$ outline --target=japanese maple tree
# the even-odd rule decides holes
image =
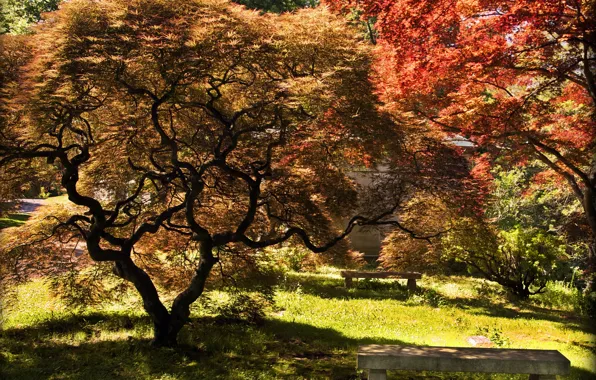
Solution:
[[[3,241],[0,278],[17,279],[34,273],[56,276],[68,268],[76,277],[83,262],[59,244],[77,239],[85,242],[90,262],[113,263],[113,273],[135,285],[154,324],[154,343],[171,346],[190,315],[190,305],[200,297],[212,269],[224,253],[241,262],[238,253],[247,248],[255,250],[293,239],[315,252],[327,251],[346,238],[355,226],[382,224],[400,227],[414,236],[416,232],[400,224],[394,215],[414,187],[414,175],[439,179],[433,187],[438,193],[453,186],[445,175],[466,175],[461,165],[445,171],[438,166],[455,152],[439,142],[439,149],[416,150],[427,143],[420,136],[407,143],[404,130],[388,113],[380,111],[370,80],[370,50],[344,22],[324,9],[310,9],[282,15],[265,15],[222,0],[167,1],[75,0],[64,3],[28,36],[1,36],[0,63],[8,70],[0,76],[0,165],[4,186],[11,183],[11,175],[41,160],[60,172],[62,184],[73,207],[49,216],[35,234],[12,236]],[[170,309],[162,303],[155,282],[161,270],[181,285]],[[368,167],[372,174],[379,162],[388,168],[385,175],[373,176],[370,186],[361,189],[349,176],[350,167]],[[344,217],[348,222],[338,230],[332,219]],[[179,261],[189,270],[175,272]]]
[[[339,10],[358,8],[364,19],[375,17],[379,35],[377,53],[376,77],[377,89],[389,110],[421,120],[447,134],[458,134],[467,137],[489,154],[485,159],[500,157],[514,164],[524,164],[535,157],[543,162],[545,170],[553,172],[571,188],[583,207],[586,222],[591,232],[588,266],[594,274],[596,243],[596,115],[596,3],[591,0],[500,1],[490,0],[389,1],[367,0],[342,1],[328,0],[328,4]]]

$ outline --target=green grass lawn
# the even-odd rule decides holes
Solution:
[[[61,195],[55,196],[51,196],[45,199],[45,200],[44,204],[47,205],[62,204],[66,204],[70,201],[68,201],[68,197],[65,193]]]
[[[4,217],[0,217],[0,230],[6,228],[13,227],[17,227],[22,225],[29,219],[30,215],[26,214],[16,213],[9,213]]]
[[[501,347],[553,349],[559,350],[571,361],[572,373],[563,379],[595,379],[596,342],[593,329],[588,321],[577,317],[572,309],[574,292],[560,285],[554,285],[551,292],[528,302],[510,302],[499,294],[499,288],[480,280],[461,277],[426,277],[415,294],[409,294],[404,284],[388,281],[360,281],[354,289],[346,290],[335,269],[325,273],[289,274],[276,293],[276,306],[261,325],[233,323],[203,312],[197,306],[191,324],[182,331],[180,347],[155,349],[149,346],[151,327],[136,296],[128,295],[121,302],[85,310],[69,311],[60,301],[53,298],[41,279],[18,288],[18,303],[4,315],[4,325],[0,337],[0,379],[270,379],[277,378],[300,379],[365,379],[365,374],[355,369],[356,351],[359,344],[408,344],[438,346],[468,346],[467,336],[482,334],[489,337]],[[527,379],[527,376],[389,372],[389,379]],[[211,299],[222,300],[226,294],[209,292]]]

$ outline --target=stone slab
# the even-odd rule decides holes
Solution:
[[[389,345],[365,345],[359,347],[358,356],[358,368],[365,369],[393,369],[427,371],[462,372],[507,373],[545,375],[565,375],[569,373],[570,367],[570,361],[556,350],[497,349],[493,348],[428,347]]]

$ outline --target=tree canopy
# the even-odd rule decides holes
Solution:
[[[583,206],[586,223],[591,230],[590,268],[593,273],[596,230],[596,157],[595,153],[596,126],[595,122],[596,98],[596,4],[592,1],[473,1],[468,0],[448,1],[342,1],[328,0],[328,4],[339,10],[358,9],[364,19],[375,18],[379,35],[377,53],[376,78],[377,88],[388,109],[419,121],[447,134],[458,134],[470,139],[486,154],[483,159],[489,163],[497,159],[521,166],[536,159],[542,162],[543,170],[534,177],[538,183],[554,176],[568,185]]]
[[[58,273],[68,270],[78,275],[85,259],[77,260],[65,247],[76,238],[85,242],[91,261],[113,263],[114,274],[132,283],[142,296],[145,310],[153,317],[157,344],[173,344],[188,317],[190,305],[200,296],[213,266],[221,262],[224,254],[242,261],[241,253],[295,239],[314,252],[327,251],[343,240],[355,226],[392,225],[418,235],[393,217],[420,175],[438,180],[432,185],[436,194],[447,191],[466,193],[454,178],[466,176],[465,165],[454,165],[448,171],[441,167],[450,156],[461,164],[457,150],[424,134],[410,137],[391,115],[381,110],[370,81],[370,50],[342,20],[321,7],[280,15],[262,15],[222,0],[166,1],[72,0],[37,26],[31,36],[1,36],[0,62],[3,66],[0,99],[0,167],[9,184],[10,175],[41,161],[61,174],[61,182],[73,207],[54,213],[40,228],[3,243],[2,264],[5,277],[17,279],[24,273]],[[179,292],[169,311],[159,298],[155,284],[161,274],[175,278]],[[390,175],[371,176],[372,184],[363,190],[349,175],[351,168],[363,167],[372,173],[382,162]],[[340,230],[332,221],[340,216],[349,220]]]

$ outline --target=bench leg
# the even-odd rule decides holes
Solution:
[[[371,380],[387,380],[387,375],[386,370],[372,369],[370,369],[368,379]]]
[[[529,380],[556,380],[558,376],[554,375],[540,375],[532,374],[529,376]]]
[[[416,280],[414,279],[408,279],[407,282],[407,287],[409,291],[415,291],[416,289]]]
[[[352,278],[350,277],[345,277],[345,287],[348,289],[352,287]]]

